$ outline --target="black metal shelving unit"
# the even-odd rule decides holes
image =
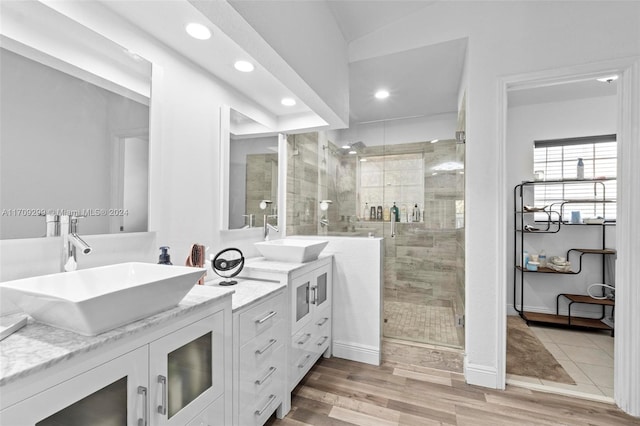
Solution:
[[[582,270],[583,255],[600,255],[602,266],[602,282],[605,283],[605,256],[616,254],[615,250],[606,247],[606,227],[615,226],[615,221],[606,221],[596,224],[574,224],[564,219],[565,206],[573,204],[615,203],[614,199],[607,198],[604,182],[611,179],[599,179],[597,180],[564,180],[542,181],[526,181],[514,186],[514,246],[513,263],[514,267],[513,292],[513,306],[520,316],[528,323],[532,322],[550,324],[558,326],[608,330],[613,334],[613,327],[601,320],[605,318],[607,308],[615,309],[615,300],[607,299],[595,299],[587,295],[566,293],[559,293],[556,298],[556,314],[549,314],[525,311],[524,306],[524,274],[543,274],[547,276],[560,275],[572,275],[579,274]],[[598,226],[602,229],[601,246],[597,248],[570,248],[566,254],[566,260],[570,261],[572,253],[574,258],[578,255],[578,268],[563,272],[546,267],[539,267],[537,271],[530,271],[521,266],[524,252],[524,241],[527,236],[533,234],[559,234],[564,226]],[[578,185],[601,185],[601,196],[597,196],[598,192],[594,189],[594,199],[568,199],[559,201],[545,207],[525,206],[525,188],[532,188],[537,185],[551,185],[549,184]],[[601,316],[597,318],[576,317],[571,315],[571,309],[574,304],[586,304],[602,306]],[[546,220],[531,221],[535,225],[525,222],[525,215],[533,215],[537,213],[546,216]],[[567,315],[560,315],[560,302],[563,298],[567,303]]]

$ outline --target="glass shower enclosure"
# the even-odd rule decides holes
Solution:
[[[384,337],[457,348],[464,348],[463,316],[464,312],[464,145],[456,143],[455,139],[435,141],[428,139],[417,141],[404,140],[401,136],[388,137],[386,123],[377,123],[369,128],[360,128],[360,139],[349,141],[339,135],[316,132],[287,136],[287,235],[328,235],[358,237],[384,237]],[[324,211],[320,208],[321,200],[331,200],[330,208]],[[397,207],[397,221],[392,222],[393,212]]]

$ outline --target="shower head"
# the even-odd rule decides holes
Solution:
[[[344,155],[346,153],[351,154],[362,154],[363,150],[367,147],[366,146],[362,141],[356,141],[358,142],[348,143],[342,146],[342,151]]]

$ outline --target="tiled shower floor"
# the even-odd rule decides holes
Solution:
[[[388,337],[459,348],[463,347],[463,329],[455,326],[455,319],[453,309],[448,306],[435,306],[424,304],[384,300],[384,336]]]

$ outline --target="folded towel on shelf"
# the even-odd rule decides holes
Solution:
[[[205,250],[206,250],[204,246],[199,244],[193,244],[191,247],[190,252],[185,262],[186,266],[196,267],[200,267],[200,268],[204,267],[205,257]],[[199,285],[203,285],[205,280],[204,281],[204,275],[198,282]]]

